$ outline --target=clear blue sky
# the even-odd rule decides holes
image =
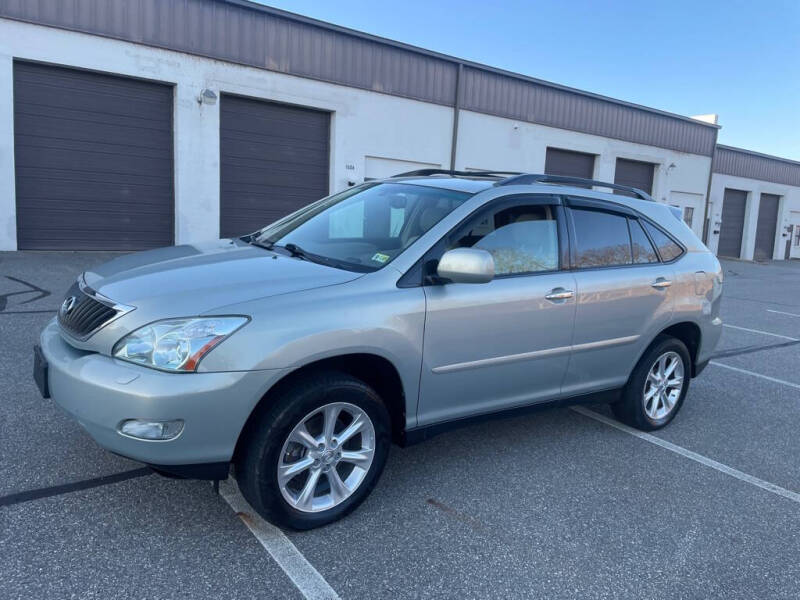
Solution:
[[[564,0],[552,1],[497,0],[493,2],[462,0],[263,0],[265,4],[351,28],[558,83],[684,115],[719,113],[721,143],[800,160],[800,0],[656,1],[621,0],[617,1]]]

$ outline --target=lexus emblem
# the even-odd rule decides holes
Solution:
[[[76,301],[75,296],[68,296],[63,302],[60,310],[63,316],[67,316],[73,309],[75,305]]]

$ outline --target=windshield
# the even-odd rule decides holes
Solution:
[[[368,183],[321,200],[282,219],[251,236],[250,241],[264,246],[285,248],[293,255],[341,268],[358,271],[374,271],[389,263],[443,218],[473,194],[444,189],[400,183]]]

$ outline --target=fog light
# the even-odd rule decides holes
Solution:
[[[130,419],[122,422],[119,429],[122,434],[136,438],[147,440],[168,440],[176,438],[182,432],[184,424],[184,420],[156,421],[149,421],[138,419]]]

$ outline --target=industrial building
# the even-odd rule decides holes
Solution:
[[[685,220],[719,255],[749,259],[800,258],[800,163],[716,144],[719,128],[714,119],[680,116],[466,61],[240,0],[0,0],[0,250],[135,250],[247,233],[327,194],[361,182],[417,168],[494,169],[575,175],[640,187],[658,200],[679,207]]]

